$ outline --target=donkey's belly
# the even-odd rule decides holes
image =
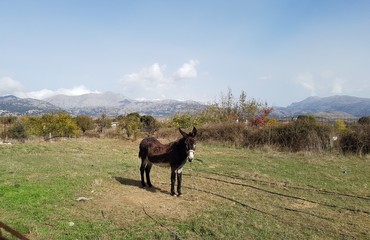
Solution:
[[[162,167],[170,167],[170,164],[168,160],[164,159],[159,159],[154,157],[151,157],[147,158],[147,160],[148,161],[155,165]]]
[[[170,167],[170,166],[169,162],[165,163],[166,162],[160,162],[158,163],[154,163],[154,165],[162,167]]]

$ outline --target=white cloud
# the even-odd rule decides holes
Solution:
[[[185,63],[173,74],[169,74],[167,70],[167,66],[164,64],[155,63],[148,67],[143,68],[137,72],[126,74],[120,82],[122,83],[125,91],[130,95],[138,97],[147,99],[152,98],[165,98],[169,95],[173,95],[174,91],[174,87],[178,84],[180,80],[185,79],[193,79],[197,77],[197,72],[196,67],[200,62],[197,60],[190,60],[189,62]]]
[[[2,77],[0,80],[0,95],[14,95],[18,97],[25,98],[43,99],[49,97],[62,94],[72,96],[80,95],[90,93],[99,93],[96,91],[92,91],[88,89],[82,85],[74,87],[70,89],[63,88],[53,91],[55,90],[44,89],[36,91],[27,91],[25,87],[19,82],[15,80],[10,77]]]
[[[199,65],[199,61],[197,60],[190,60],[189,62],[185,63],[176,71],[174,75],[177,80],[177,78],[182,79],[189,79],[196,78],[198,75],[197,71],[196,66]]]
[[[316,88],[314,78],[312,74],[310,73],[301,73],[297,78],[296,82],[302,86],[307,90],[309,91],[311,96],[315,96],[316,94]]]
[[[341,83],[335,83],[333,87],[332,92],[334,94],[342,94],[343,92],[343,87]]]
[[[299,75],[296,79],[296,83],[300,84],[303,87],[310,92],[311,96],[316,96],[314,95],[322,96],[326,96],[334,94],[338,94],[339,95],[345,93],[350,94],[351,90],[350,91],[350,86],[346,86],[346,82],[344,78],[339,77],[334,71],[326,70],[317,74],[309,73],[304,73]]]
[[[57,95],[61,95],[76,96],[91,93],[100,93],[97,91],[92,91],[86,88],[85,86],[81,85],[80,86],[76,86],[70,89],[68,89],[62,88],[55,91],[46,89],[44,89],[37,91],[26,92],[23,97],[26,97],[38,99],[43,99]]]
[[[131,85],[137,85],[144,88],[161,88],[167,85],[172,83],[174,81],[170,77],[166,76],[165,69],[166,71],[166,65],[161,65],[158,63],[154,63],[153,65],[147,68],[144,68],[139,71],[140,72],[128,74],[124,76],[123,83]]]
[[[15,80],[10,77],[1,77],[0,80],[0,87],[1,85],[0,91],[0,95],[16,95],[20,92],[22,92],[24,91],[24,87],[22,84]]]

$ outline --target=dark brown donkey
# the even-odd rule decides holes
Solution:
[[[168,144],[164,144],[160,143],[157,139],[153,137],[149,137],[142,140],[139,147],[139,156],[141,159],[140,173],[141,175],[141,183],[144,188],[146,185],[144,178],[144,171],[145,171],[147,183],[149,187],[153,187],[150,180],[150,172],[153,164],[162,166],[171,167],[171,194],[176,196],[175,190],[175,186],[176,178],[177,176],[177,192],[178,196],[182,195],[181,189],[182,177],[182,168],[188,159],[190,163],[194,159],[194,155],[195,147],[196,143],[194,138],[197,132],[196,128],[194,126],[193,131],[187,134],[179,128],[179,130],[183,137],[176,141]]]

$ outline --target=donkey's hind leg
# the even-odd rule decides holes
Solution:
[[[152,163],[148,163],[145,168],[146,177],[147,183],[149,187],[153,187],[152,186],[150,179],[150,172],[152,167]]]
[[[144,178],[144,172],[147,165],[146,163],[142,162],[140,168],[141,183],[142,187],[145,187],[146,185]]]

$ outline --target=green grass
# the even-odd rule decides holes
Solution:
[[[196,159],[192,164],[185,165],[183,181],[183,197],[170,197],[169,192],[169,169],[153,167],[152,174],[153,189],[144,189],[139,187],[139,161],[137,157],[138,142],[131,142],[107,139],[95,139],[91,140],[75,139],[47,143],[43,142],[0,146],[0,220],[31,239],[234,239],[370,239],[370,157],[345,156],[338,154],[282,153],[269,149],[253,150],[198,143]],[[89,197],[89,201],[76,201],[76,197]],[[348,170],[346,174],[341,170]]]

